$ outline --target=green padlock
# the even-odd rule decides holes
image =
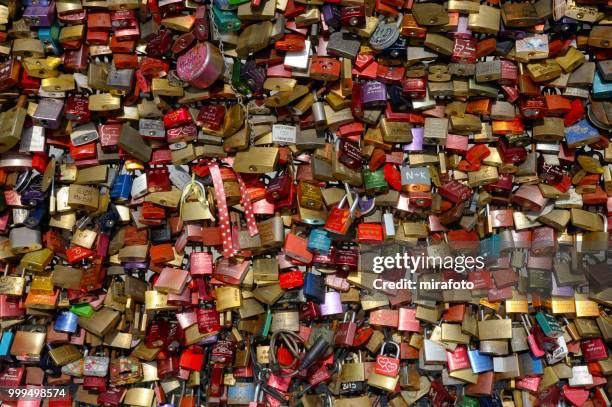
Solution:
[[[461,399],[457,405],[457,407],[480,407],[480,405],[477,399],[473,397],[467,396],[463,396],[462,401]]]
[[[87,318],[91,317],[94,313],[94,310],[90,304],[86,303],[84,304],[76,304],[70,307],[70,311],[79,316],[85,317]]]
[[[213,7],[213,16],[214,22],[218,28],[220,32],[236,31],[240,30],[241,22],[238,18],[236,13],[232,11],[219,9],[215,4]]]
[[[268,336],[272,322],[272,312],[270,308],[268,306],[265,316],[265,320],[262,326],[259,336],[266,337]]]
[[[535,318],[538,324],[546,336],[553,338],[558,338],[562,336],[564,332],[561,326],[555,317],[551,315],[547,314],[542,311],[540,311],[536,314]]]
[[[363,172],[363,176],[366,194],[370,195],[373,194],[386,193],[389,187],[387,182],[384,176],[384,172],[382,168],[377,170],[373,172],[366,168]]]
[[[235,60],[232,69],[232,75],[231,80],[233,87],[237,89],[240,92],[244,94],[251,95],[252,91],[247,82],[243,79],[242,74],[243,68],[239,60]]]

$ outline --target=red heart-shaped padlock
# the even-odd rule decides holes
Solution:
[[[589,396],[589,391],[581,388],[572,388],[567,385],[563,385],[563,394],[566,399],[575,406],[578,407],[582,406],[587,400]]]

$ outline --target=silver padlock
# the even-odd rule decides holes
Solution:
[[[24,153],[38,153],[45,152],[45,129],[40,126],[33,126],[23,130],[22,137],[20,141],[19,152]]]
[[[148,192],[147,185],[147,178],[145,173],[142,173],[133,180],[131,191],[131,195],[133,199],[137,199],[143,196]]]
[[[42,240],[40,230],[23,227],[19,227],[11,229],[9,236],[10,243],[12,252],[16,254],[28,253],[42,249]]]
[[[22,226],[27,218],[29,213],[29,210],[25,208],[13,208],[12,211],[12,218],[13,226]]]
[[[384,17],[380,15],[380,21],[376,29],[370,38],[371,47],[377,50],[382,50],[391,46],[399,37],[401,23],[403,19],[403,14],[400,13],[397,17],[395,22],[383,22]]]
[[[139,121],[139,131],[140,135],[144,138],[153,139],[165,139],[166,135],[166,131],[162,120],[158,120],[145,118],[141,118]]]
[[[551,352],[547,352],[545,356],[548,364],[551,365],[559,362],[564,359],[569,353],[569,351],[565,340],[563,336],[556,339],[558,346]]]
[[[324,103],[319,100],[315,90],[313,92],[314,102],[312,106],[312,111],[314,118],[314,125],[317,130],[324,130],[327,126],[327,120],[324,108]]]
[[[383,215],[384,227],[383,231],[385,239],[388,240],[393,240],[395,237],[396,233],[394,219],[393,214],[390,212],[385,212]]]
[[[586,386],[593,384],[593,377],[588,370],[588,366],[584,365],[577,366],[572,366],[572,377],[568,379],[568,382],[571,387]]]
[[[95,141],[99,139],[99,135],[96,128],[95,124],[91,123],[87,123],[74,128],[70,135],[71,143],[75,146],[79,146]]]
[[[353,60],[355,59],[359,51],[360,45],[360,40],[355,36],[346,31],[338,31],[331,34],[328,41],[327,50],[329,55],[343,57]]]

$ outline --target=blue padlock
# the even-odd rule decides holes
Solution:
[[[480,250],[482,254],[485,258],[498,258],[500,255],[501,242],[500,235],[492,235],[487,238],[480,241]]]
[[[34,208],[29,211],[28,216],[24,222],[24,224],[27,228],[34,229],[38,228],[39,224],[47,213],[46,205],[41,205]]]
[[[251,382],[238,382],[233,385],[227,387],[227,397],[228,403],[235,404],[249,404],[249,402],[255,399],[256,395],[255,383]]]
[[[221,10],[236,10],[238,6],[238,5],[231,4],[228,0],[213,0],[213,2],[214,6]]]
[[[575,148],[593,143],[599,140],[599,130],[590,124],[586,119],[583,119],[578,122],[566,128],[564,133],[567,144],[569,148]]]
[[[43,44],[46,53],[51,53],[55,55],[59,55],[62,51],[59,44],[59,40],[60,28],[58,23],[55,20],[52,25],[49,27],[40,28],[38,31],[38,35],[40,40]]]
[[[493,360],[491,356],[481,353],[479,350],[475,349],[473,350],[468,350],[468,357],[472,371],[476,374],[484,372],[493,370]]]
[[[305,298],[319,304],[323,303],[325,298],[325,291],[323,278],[321,275],[308,272],[305,276],[303,288],[303,291]]]
[[[2,333],[2,336],[0,340],[0,357],[9,357],[10,355],[10,349],[12,345],[14,338],[15,335],[13,331],[6,331]]]
[[[331,240],[328,235],[327,231],[323,229],[313,229],[309,236],[307,248],[310,252],[321,254],[328,254],[330,250],[331,244]]]
[[[338,8],[334,4],[327,3],[322,6],[321,12],[324,20],[327,25],[335,30],[340,30],[341,26],[340,12]]]
[[[70,311],[61,311],[57,316],[54,326],[55,331],[73,334],[77,331],[78,316],[74,313]]]
[[[519,364],[521,367],[521,372],[524,372],[524,375],[532,376],[535,375],[544,375],[544,369],[541,358],[536,357],[530,352],[519,353]]]
[[[398,112],[407,112],[411,107],[411,103],[409,99],[405,95],[402,90],[401,86],[392,85],[388,85],[387,90],[388,94],[391,100],[391,107],[393,111]]]
[[[100,228],[100,233],[110,235],[113,229],[118,222],[120,218],[115,205],[110,205],[110,210],[100,216],[97,220],[97,222]]]
[[[133,182],[132,177],[128,174],[119,174],[116,178],[112,186],[110,193],[110,197],[118,202],[124,202],[129,200]]]
[[[390,47],[386,48],[382,51],[383,55],[390,57],[394,59],[403,59],[407,58],[408,39],[406,37],[400,36]]]
[[[478,401],[479,401],[481,407],[502,407],[502,403],[500,398],[494,392],[493,396],[487,397],[478,397]]]
[[[596,71],[594,78],[592,90],[592,95],[593,99],[608,99],[612,97],[612,82],[604,82],[601,77],[599,72]]]

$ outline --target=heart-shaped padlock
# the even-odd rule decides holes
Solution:
[[[382,50],[391,46],[399,37],[400,31],[400,27],[403,17],[404,16],[400,13],[394,22],[382,22],[382,17],[376,29],[372,35],[370,39],[370,43],[372,47],[377,50]]]

